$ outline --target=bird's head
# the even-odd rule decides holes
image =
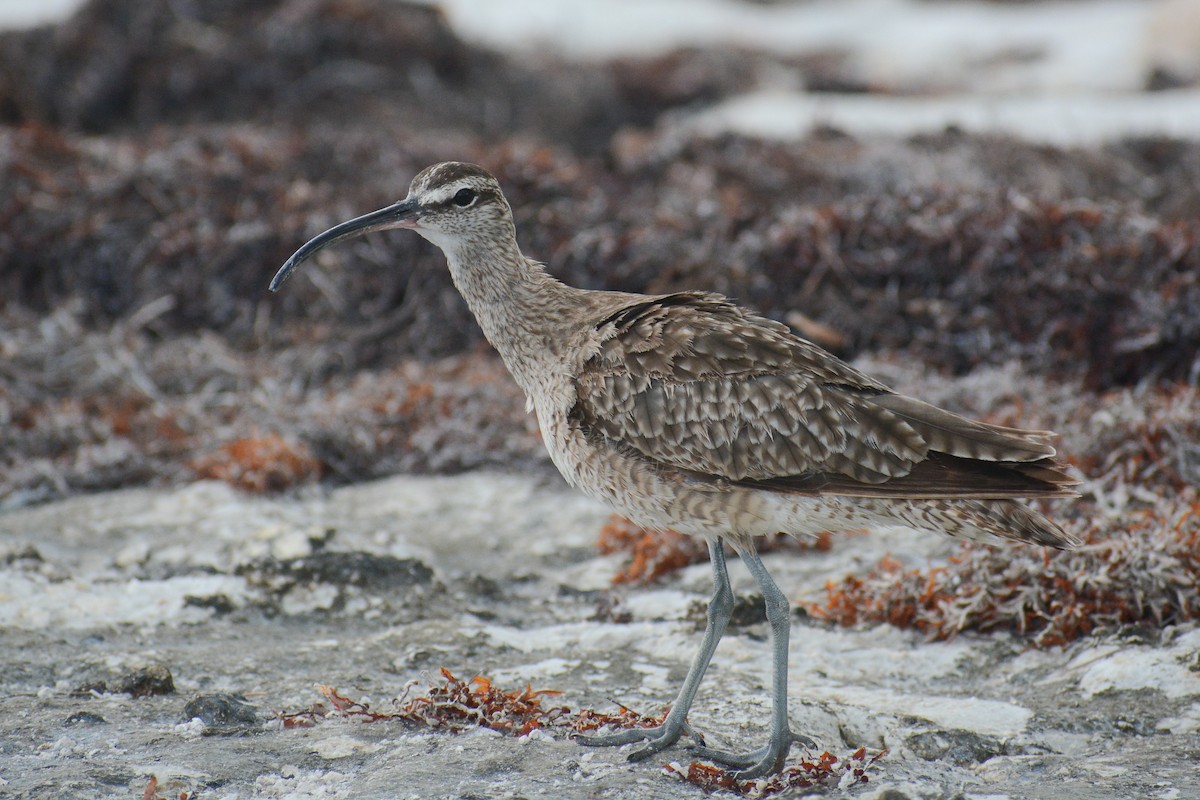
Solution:
[[[397,228],[412,229],[438,246],[450,257],[470,246],[487,246],[489,241],[507,243],[515,238],[511,210],[495,178],[481,166],[460,162],[445,162],[428,167],[413,179],[407,197],[399,202],[340,224],[316,236],[293,254],[277,272],[270,284],[271,291],[277,291],[297,266],[329,245],[367,232]]]

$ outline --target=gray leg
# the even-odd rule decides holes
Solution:
[[[736,777],[740,779],[754,778],[781,770],[793,742],[806,737],[798,737],[790,731],[787,713],[787,689],[790,622],[790,605],[786,597],[771,578],[751,542],[739,550],[739,554],[761,589],[765,600],[767,620],[770,626],[773,655],[772,710],[770,738],[764,747],[750,753],[736,754],[709,748],[694,748],[695,754],[741,770]]]
[[[687,717],[706,670],[729,621],[734,604],[721,539],[709,542],[710,557],[713,568],[713,593],[708,606],[707,623],[701,646],[693,661],[683,684],[663,723],[653,728],[637,728],[606,735],[578,735],[573,737],[582,744],[589,746],[612,746],[644,741],[645,745],[627,756],[630,761],[642,760],[671,746],[686,732],[696,738],[687,723]]]

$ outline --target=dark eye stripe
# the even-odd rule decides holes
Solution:
[[[488,189],[477,189],[473,187],[463,187],[473,192],[476,198],[475,202],[470,204],[471,207],[476,207],[485,204],[494,200],[497,194],[493,191]],[[462,207],[457,205],[455,201],[457,194],[445,200],[429,204],[425,206],[427,210],[434,210],[438,211]]]

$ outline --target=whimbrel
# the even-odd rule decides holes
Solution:
[[[336,226],[303,245],[278,271],[269,288],[276,291],[298,265],[328,245],[365,232],[393,228],[411,228],[444,251],[453,281],[535,411],[549,456],[569,483],[646,528],[672,529],[705,538],[711,555],[714,587],[701,646],[661,726],[580,738],[587,745],[643,744],[628,756],[635,761],[664,750],[691,730],[686,718],[734,604],[722,545],[737,553],[763,592],[772,640],[773,670],[770,734],[765,746],[744,754],[699,747],[696,752],[752,778],[780,770],[794,740],[787,716],[787,672],[790,608],[756,552],[754,538],[782,531],[798,535],[879,525],[900,526],[980,540],[1003,538],[1061,548],[1076,546],[1078,540],[1014,498],[1071,496],[1074,482],[1056,461],[1051,432],[1009,428],[973,421],[895,392],[773,321],[749,311],[714,293],[682,292],[654,296],[573,288],[557,280],[519,250],[511,209],[494,177],[477,165],[453,162],[433,165],[416,176],[404,200]]]

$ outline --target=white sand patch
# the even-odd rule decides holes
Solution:
[[[314,742],[312,750],[315,755],[326,760],[333,760],[364,755],[377,752],[384,747],[380,744],[361,740],[349,735],[341,735],[319,739]]]
[[[1176,735],[1193,734],[1200,731],[1200,703],[1196,703],[1185,709],[1181,714],[1160,720],[1156,727],[1160,730],[1168,732]]]
[[[503,688],[507,691],[513,691],[540,680],[560,675],[570,671],[579,665],[579,661],[575,659],[567,659],[556,657],[551,657],[538,662],[523,664],[512,667],[492,670],[489,675],[495,685]],[[547,688],[540,685],[536,688]]]
[[[0,29],[25,28],[57,22],[75,12],[84,0],[0,0]]]
[[[1108,691],[1127,691],[1143,689],[1161,690],[1169,698],[1200,696],[1200,674],[1189,669],[1186,663],[1200,648],[1200,630],[1193,630],[1179,637],[1167,649],[1138,645],[1110,649],[1087,667],[1079,683],[1081,691],[1088,697]]]
[[[311,504],[310,513],[318,520],[341,521],[352,520],[373,531],[368,543],[397,557],[414,557],[447,564],[463,561],[478,561],[480,552],[494,552],[502,560],[551,556],[569,547],[593,547],[596,534],[610,513],[597,503],[577,493],[566,494],[518,476],[482,472],[450,477],[401,476],[340,489],[327,499]]]
[[[78,497],[54,504],[14,510],[0,515],[0,537],[6,544],[29,543],[45,558],[70,569],[74,573],[106,571],[115,565],[121,567],[149,564],[227,569],[231,563],[269,556],[284,558],[309,554],[309,537],[321,538],[325,529],[320,520],[314,519],[305,501],[276,502],[273,498],[249,496],[217,481],[204,481],[164,490],[130,489],[105,494],[105,514],[88,512],[92,497]]]
[[[790,657],[794,673],[828,677],[838,683],[849,682],[878,683],[894,681],[924,681],[962,673],[972,657],[973,644],[965,637],[945,642],[925,642],[919,635],[886,626],[877,626],[866,632],[843,628],[792,627]]]
[[[518,628],[496,625],[485,626],[480,630],[497,645],[507,645],[525,653],[542,651],[558,653],[570,656],[575,654],[620,652],[629,649],[640,652],[648,648],[667,657],[675,658],[683,650],[685,660],[690,657],[689,642],[693,648],[698,644],[699,637],[674,635],[668,629],[682,627],[674,624],[669,626],[662,623],[636,622],[624,624],[587,622],[575,622],[534,628]]]
[[[282,767],[279,773],[260,776],[255,780],[253,798],[342,798],[352,796],[353,783],[349,775],[334,771],[309,770],[290,765]],[[397,798],[413,797],[413,795],[397,792]],[[240,795],[226,795],[232,800]]]
[[[126,580],[109,583],[76,581],[49,583],[38,576],[9,573],[3,575],[0,592],[0,627],[27,629],[59,628],[76,630],[101,629],[120,624],[142,625],[191,624],[206,621],[213,613],[212,609],[186,605],[187,597],[209,597],[222,593],[235,604],[244,598],[246,587],[242,578],[218,575],[181,576],[164,580]]]
[[[816,126],[830,126],[862,135],[904,136],[917,132],[935,132],[952,125],[971,132],[1008,134],[1063,146],[1092,145],[1125,136],[1161,134],[1185,138],[1200,137],[1200,90],[1185,90],[1149,93],[1096,93],[1001,95],[969,94],[923,97],[882,96],[862,94],[809,94],[793,91],[768,89],[729,99],[682,122],[682,128],[690,134],[714,136],[730,132],[769,139],[788,140],[804,137]]]
[[[629,612],[637,619],[662,620],[678,620],[686,617],[693,603],[699,602],[694,594],[672,589],[650,589],[627,593],[622,599],[621,608]]]
[[[1014,736],[1023,732],[1032,715],[1031,710],[1015,704],[966,696],[917,695],[855,686],[817,687],[808,688],[807,693],[810,698],[863,707],[873,712],[922,718],[948,729],[958,729],[1001,738]]]

